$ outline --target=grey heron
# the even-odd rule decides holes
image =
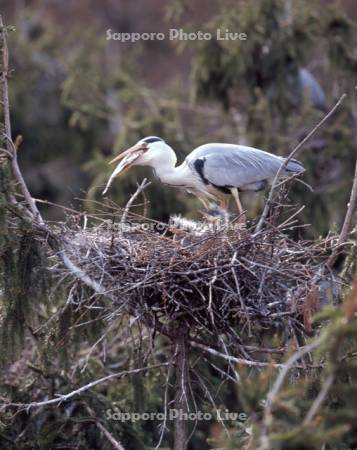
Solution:
[[[114,178],[131,166],[150,166],[159,181],[166,185],[185,189],[189,192],[197,196],[207,209],[209,209],[208,199],[220,200],[221,206],[225,207],[227,195],[233,195],[240,215],[244,213],[239,197],[239,191],[259,191],[265,188],[274,178],[283,163],[285,158],[248,146],[223,143],[211,143],[202,145],[193,150],[185,159],[181,165],[176,166],[177,157],[173,149],[161,138],[154,136],[150,136],[140,140],[132,147],[115,157],[110,163],[120,161],[110,177],[102,195],[107,192]],[[290,160],[285,169],[283,176],[304,171],[303,165],[298,160]]]
[[[306,98],[312,107],[323,112],[327,112],[327,103],[325,94],[321,86],[314,76],[305,68],[299,68],[298,73],[296,95],[298,99],[300,105],[304,100]]]

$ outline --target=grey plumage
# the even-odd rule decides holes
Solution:
[[[226,194],[234,197],[241,218],[245,214],[239,198],[239,191],[251,190],[256,191],[263,189],[274,178],[284,162],[285,158],[254,148],[240,145],[217,143],[205,144],[192,151],[186,158],[181,165],[177,166],[177,158],[173,149],[162,139],[154,136],[149,136],[139,141],[133,146],[114,158],[111,162],[120,161],[110,177],[103,194],[106,193],[113,179],[129,167],[135,165],[150,166],[154,171],[159,181],[166,185],[186,189],[186,191],[197,196],[207,210],[212,210],[207,199],[219,200],[220,208],[226,209],[227,198]],[[296,172],[298,173],[304,170],[302,164],[295,160],[290,160],[281,176]]]
[[[274,178],[280,167],[284,163],[284,158],[255,148],[240,145],[216,143],[212,143],[203,145],[197,148],[186,158],[186,162],[192,170],[196,170],[199,174],[205,183],[221,189],[235,187],[242,191],[247,190],[260,190],[269,182]],[[302,164],[295,160],[291,160],[288,164],[286,168],[285,174],[292,172],[300,172],[304,170]]]
[[[325,94],[319,83],[315,77],[313,76],[311,72],[304,68],[299,68],[298,73],[298,85],[297,94],[300,104],[306,98],[312,106],[316,109],[326,112],[327,110],[327,103],[326,99]]]

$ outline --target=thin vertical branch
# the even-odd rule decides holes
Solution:
[[[19,186],[21,192],[32,214],[34,219],[36,219],[43,224],[43,220],[34,200],[31,195],[24,180],[18,164],[17,155],[17,148],[12,139],[10,115],[9,90],[8,88],[9,66],[9,57],[6,34],[6,29],[3,23],[2,17],[0,14],[0,28],[1,36],[2,62],[1,73],[2,95],[3,109],[5,130],[4,137],[6,141],[5,146],[6,144],[7,153],[11,155],[11,165],[13,174]]]
[[[347,206],[347,210],[343,225],[339,237],[338,242],[328,260],[326,266],[331,269],[337,258],[341,248],[346,241],[351,228],[352,219],[357,205],[357,159],[356,162],[354,179],[349,202]]]
[[[323,385],[321,390],[318,395],[315,399],[310,408],[304,420],[303,424],[308,424],[315,416],[325,400],[332,386],[335,379],[335,373],[331,373],[326,379]]]
[[[130,209],[133,203],[142,191],[143,192],[151,183],[152,182],[147,182],[147,180],[145,177],[144,179],[138,187],[137,185],[137,189],[135,193],[131,196],[124,209],[123,214],[121,220],[121,227],[123,227],[124,226]]]
[[[310,132],[293,150],[280,167],[273,181],[272,186],[270,190],[269,195],[262,214],[256,227],[256,232],[260,231],[268,215],[271,205],[272,205],[274,192],[277,187],[280,178],[285,168],[292,158],[297,155],[300,150],[303,146],[313,135],[333,114],[345,98],[347,94],[343,94],[339,99],[335,105],[324,117]]]
[[[6,31],[5,27],[3,23],[2,17],[0,14],[0,26],[2,45],[2,64],[1,79],[3,90],[2,95],[4,118],[5,131],[8,136],[11,136],[11,129],[10,114],[9,105],[8,84],[7,80],[9,67],[9,56],[6,35]],[[11,148],[10,143],[6,140],[6,146],[7,150],[11,153]]]
[[[295,366],[296,362],[300,359],[305,355],[311,352],[320,346],[323,341],[323,335],[318,338],[310,344],[302,347],[289,358],[286,363],[284,367],[279,374],[267,396],[266,400],[266,404],[264,409],[262,429],[261,438],[260,443],[259,450],[270,450],[270,445],[268,435],[269,427],[272,421],[272,411],[273,405],[277,398],[279,392],[282,387],[288,373],[291,368]]]
[[[188,378],[189,374],[188,365],[188,331],[186,326],[184,326],[178,331],[176,341],[176,385],[175,408],[177,416],[174,423],[174,443],[173,450],[186,450],[188,442],[188,422],[185,417],[188,412],[188,400],[187,396],[188,388]]]

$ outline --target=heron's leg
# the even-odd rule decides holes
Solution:
[[[246,219],[246,218],[242,205],[240,201],[238,189],[236,188],[231,188],[231,192],[234,198],[237,205],[238,211],[240,216],[240,220],[245,223]]]
[[[236,188],[232,188],[230,189],[233,196],[237,205],[238,211],[240,215],[242,215],[244,211],[241,204],[239,196],[238,189]]]
[[[209,202],[204,198],[201,196],[196,194],[196,196],[198,199],[204,206],[206,210],[209,210],[210,208]]]

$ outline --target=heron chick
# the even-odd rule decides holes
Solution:
[[[157,179],[165,185],[186,189],[186,191],[195,195],[202,202],[206,209],[210,209],[209,200],[218,200],[222,208],[226,209],[227,195],[233,195],[240,215],[244,215],[238,192],[251,191],[259,191],[263,189],[273,180],[279,169],[284,162],[285,158],[251,147],[240,145],[220,143],[211,143],[202,145],[193,150],[185,159],[182,164],[176,167],[177,157],[174,151],[162,138],[150,136],[140,140],[132,147],[115,157],[110,163],[120,161],[110,177],[102,195],[107,192],[115,177],[132,166],[151,166]],[[298,160],[290,160],[286,166],[282,176],[286,176],[304,171],[303,165]]]

